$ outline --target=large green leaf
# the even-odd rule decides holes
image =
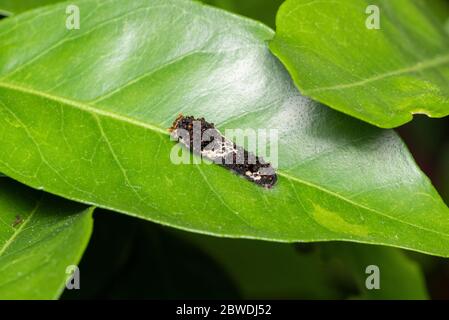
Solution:
[[[414,114],[425,114],[432,117],[442,117],[449,114],[449,35],[445,33],[441,19],[434,17],[431,1],[413,0],[342,0],[337,3],[332,0],[315,1],[307,0],[289,0],[281,6],[277,16],[277,31],[275,39],[271,44],[272,51],[283,61],[302,93],[328,105],[333,108],[384,128],[396,127],[411,120]],[[369,16],[365,11],[369,5],[377,5],[380,11],[380,29],[369,29],[364,25]]]
[[[138,0],[124,7],[119,0],[107,1],[74,1],[89,18],[81,18],[81,30],[65,30],[65,8],[63,4],[21,14],[0,23],[0,118],[0,171],[24,183],[65,197],[187,230],[223,236],[286,241],[346,240],[397,246],[449,257],[449,210],[431,184],[418,168],[404,145],[393,131],[384,131],[367,125],[305,98],[298,93],[284,68],[269,52],[266,41],[272,38],[274,32],[261,24],[189,1]],[[254,128],[279,129],[279,181],[273,189],[264,189],[241,178],[216,165],[175,165],[169,160],[173,145],[166,130],[179,112],[204,117],[221,128]]]
[[[77,265],[89,240],[92,229],[92,209],[88,209],[83,205],[74,203],[32,190],[8,179],[0,179],[0,299],[57,299],[64,289],[67,276],[66,269],[69,265]]]

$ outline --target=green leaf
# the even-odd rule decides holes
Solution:
[[[279,7],[285,0],[219,0],[200,0],[203,2],[229,11],[249,17],[260,21],[264,23],[273,28],[275,27],[275,19],[276,13]]]
[[[221,239],[195,235],[182,235],[186,240],[197,244],[223,265],[240,288],[244,298],[255,299],[285,298],[326,299],[340,299],[352,297],[366,299],[427,299],[428,297],[423,275],[418,266],[398,249],[376,246],[366,246],[358,244],[338,243],[324,243],[315,246],[312,252],[303,253],[292,245],[268,243],[257,241]],[[368,265],[377,265],[380,270],[380,290],[368,290],[365,285],[365,280],[370,275],[365,272]]]
[[[0,14],[4,14],[8,16],[11,15],[20,13],[31,9],[37,7],[39,7],[64,1],[66,0],[0,0]]]
[[[82,205],[74,203],[32,190],[8,179],[0,179],[0,299],[57,299],[64,289],[67,276],[66,269],[69,265],[76,265],[79,261],[88,242],[92,229],[92,209],[87,209]]]
[[[355,282],[360,292],[352,298],[370,299],[429,299],[424,276],[417,264],[397,249],[378,246],[362,246],[358,244],[349,244],[325,243],[320,246],[323,256],[327,257],[329,270],[340,270],[344,276],[340,275],[340,279],[352,278]],[[367,289],[366,284],[367,278],[374,273],[371,271],[366,271],[368,266],[373,266],[379,267],[379,289]]]
[[[311,97],[335,109],[381,127],[390,128],[398,126],[411,120],[414,114],[425,114],[432,117],[442,117],[449,114],[449,35],[444,32],[441,20],[434,16],[431,4],[421,0],[345,0],[337,3],[331,0],[316,1],[304,0],[288,0],[281,7],[277,16],[277,34],[270,48],[282,61],[290,72],[297,86],[304,95]],[[376,5],[380,11],[380,29],[368,29],[364,22],[371,22],[370,14],[365,13],[369,5]]]
[[[393,131],[380,130],[339,113],[301,96],[295,88],[288,74],[267,48],[266,41],[272,38],[274,32],[261,24],[189,1],[135,0],[125,8],[119,0],[109,1],[107,6],[92,0],[75,2],[90,19],[81,17],[81,30],[66,30],[65,25],[65,8],[63,4],[23,14],[0,22],[0,42],[5,47],[0,52],[0,171],[28,185],[71,199],[124,213],[186,230],[222,236],[253,238],[281,241],[310,241],[343,240],[396,246],[449,257],[449,210],[424,174],[419,170],[403,143]],[[279,181],[273,189],[265,189],[247,181],[216,165],[175,165],[169,158],[174,145],[166,130],[179,113],[203,117],[215,123],[222,132],[227,128],[277,129],[279,137]]]
[[[201,235],[177,233],[185,241],[196,245],[220,263],[237,285],[244,299],[341,299],[346,297],[342,290],[333,283],[331,278],[332,270],[328,270],[322,260],[318,251],[305,254],[298,252],[294,245],[248,240],[215,238]]]

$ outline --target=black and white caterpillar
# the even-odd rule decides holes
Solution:
[[[209,123],[203,118],[196,119],[192,116],[187,116],[179,115],[175,120],[169,130],[173,138],[179,141],[194,153],[210,160],[234,172],[250,181],[267,188],[271,188],[277,182],[277,176],[273,167],[262,159],[226,138],[216,129],[213,123]]]

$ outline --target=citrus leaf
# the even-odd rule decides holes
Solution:
[[[267,48],[266,41],[272,38],[273,31],[259,23],[189,1],[138,0],[125,8],[119,0],[101,1],[87,0],[74,2],[89,18],[81,16],[81,30],[65,29],[65,8],[63,4],[27,12],[0,22],[0,41],[4,47],[0,54],[0,171],[26,184],[71,199],[124,213],[182,229],[221,236],[253,238],[281,241],[309,241],[342,240],[391,245],[449,257],[449,210],[429,181],[416,165],[403,143],[395,133],[369,126],[301,96],[295,88],[287,72]],[[175,164],[169,159],[175,143],[170,141],[167,129],[180,112],[213,121],[223,133],[226,128],[278,129],[279,179],[275,188],[265,189],[243,179],[216,165]]]
[[[83,205],[74,203],[30,189],[8,179],[0,179],[0,299],[57,299],[64,289],[67,276],[66,271],[67,267],[78,263],[89,240],[92,229],[92,209],[88,209]]]
[[[277,34],[270,46],[272,51],[283,61],[301,92],[335,109],[381,127],[388,128],[396,127],[410,121],[414,114],[425,114],[432,117],[441,117],[449,115],[449,35],[444,32],[443,23],[433,13],[432,4],[421,0],[344,0],[337,3],[332,0],[315,1],[307,0],[288,0],[281,7],[277,15]],[[373,29],[376,25],[375,17],[376,7],[379,11],[379,29]]]

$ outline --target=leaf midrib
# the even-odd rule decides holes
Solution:
[[[411,66],[399,69],[386,72],[381,74],[375,75],[365,79],[359,81],[348,83],[331,85],[331,86],[313,88],[303,90],[307,94],[320,92],[325,91],[339,90],[353,88],[353,87],[362,86],[369,83],[381,80],[386,78],[428,69],[447,64],[449,64],[449,54],[445,55],[438,56],[434,58],[421,61]]]
[[[63,104],[68,105],[83,111],[90,113],[95,117],[100,115],[131,124],[162,134],[169,136],[169,132],[155,125],[122,115],[101,109],[98,108],[88,103],[53,95],[48,93],[19,85],[0,81],[0,87],[32,95],[43,98]],[[352,205],[400,223],[408,225],[417,229],[437,234],[444,237],[448,237],[449,234],[434,230],[405,221],[388,215],[377,210],[356,202],[338,193],[308,181],[303,180],[297,177],[292,176],[287,173],[278,170],[277,174],[286,178],[307,186],[311,187],[338,198]]]

